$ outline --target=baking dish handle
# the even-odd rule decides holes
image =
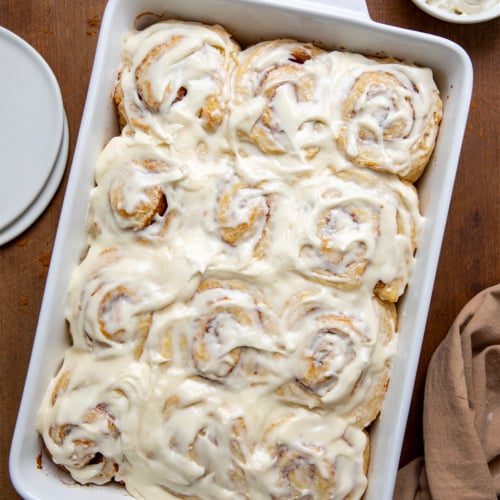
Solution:
[[[360,18],[370,19],[369,12],[367,7],[366,0],[308,0],[309,3],[318,4],[328,8],[328,10],[339,11],[355,17]]]

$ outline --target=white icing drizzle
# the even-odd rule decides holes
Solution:
[[[434,143],[440,116],[440,103],[430,70],[338,52],[327,52],[289,39],[265,42],[241,51],[222,28],[170,20],[126,36],[115,99],[125,128],[104,147],[95,167],[95,186],[90,193],[87,220],[89,252],[73,273],[64,306],[72,344],[47,391],[36,422],[51,457],[81,483],[121,481],[136,498],[360,498],[366,486],[366,428],[380,411],[397,342],[395,305],[410,279],[422,223],[415,187],[404,179],[419,176]],[[361,161],[357,150],[368,142],[374,162]],[[351,90],[366,78],[367,88]]]

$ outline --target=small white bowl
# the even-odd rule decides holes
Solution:
[[[474,14],[467,14],[465,13],[459,14],[434,5],[428,4],[426,0],[412,0],[415,5],[428,14],[438,19],[452,23],[467,24],[480,23],[494,19],[500,16],[500,3],[492,8],[488,9],[483,12]]]
[[[15,238],[31,225],[47,207],[59,185],[66,166],[68,139],[66,119],[61,92],[54,73],[42,56],[27,42],[14,33],[0,26],[0,67],[6,68],[0,80],[0,149],[1,153],[0,168],[0,246]]]

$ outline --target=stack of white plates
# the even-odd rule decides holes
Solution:
[[[45,209],[54,195],[61,181],[66,165],[68,153],[68,129],[60,89],[52,70],[38,52],[25,41],[13,33],[0,27],[0,66],[2,70],[0,81],[0,246],[19,235],[33,223]]]

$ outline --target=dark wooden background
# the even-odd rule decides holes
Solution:
[[[500,85],[500,20],[474,25],[454,25],[437,20],[420,11],[408,0],[367,0],[371,18],[376,21],[440,35],[455,41],[465,48],[472,60],[474,68],[474,89],[468,122],[442,249],[401,460],[402,465],[422,453],[421,411],[426,370],[433,352],[445,335],[458,312],[477,292],[500,281],[500,169],[498,152]],[[29,359],[69,167],[52,202],[39,220],[23,234],[0,249],[0,497],[5,500],[18,497],[11,486],[8,471],[8,454]],[[60,84],[69,125],[70,141],[69,166],[71,161],[87,90],[105,0],[0,0],[0,25],[17,33],[37,49],[52,68]],[[0,68],[0,77],[8,68]]]

